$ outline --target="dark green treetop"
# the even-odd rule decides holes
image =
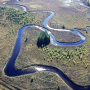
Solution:
[[[37,41],[37,45],[38,47],[42,47],[48,45],[50,42],[50,37],[47,32],[48,31],[42,31],[39,35]]]

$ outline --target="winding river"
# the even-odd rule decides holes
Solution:
[[[14,48],[13,52],[10,58],[6,64],[4,68],[4,71],[7,76],[13,77],[26,74],[29,74],[42,71],[48,71],[58,74],[58,75],[67,85],[68,86],[72,89],[75,90],[90,90],[90,86],[81,86],[76,84],[67,77],[62,71],[57,68],[52,66],[42,65],[33,65],[27,68],[26,68],[19,70],[15,68],[15,62],[20,51],[22,39],[22,34],[25,29],[29,27],[33,27],[38,28],[43,31],[47,30],[47,31],[50,36],[51,45],[52,44],[58,46],[72,46],[79,45],[85,42],[86,39],[84,35],[77,31],[77,29],[72,30],[68,30],[64,29],[65,30],[61,29],[56,29],[49,27],[48,22],[54,15],[54,12],[50,11],[39,11],[42,12],[50,12],[51,14],[45,19],[43,23],[44,25],[47,29],[44,28],[36,25],[27,25],[21,28],[20,29],[18,33],[18,35]],[[77,42],[73,43],[63,43],[57,42],[55,38],[54,37],[54,36],[48,29],[59,31],[67,32],[71,32],[80,36],[81,38],[81,40]],[[26,13],[27,11],[27,10],[25,6],[20,5],[20,7],[21,7],[23,8]],[[9,1],[7,2],[2,3],[5,4],[9,4],[7,3],[11,1]],[[38,12],[29,12],[32,13],[40,13]],[[18,2],[19,2],[19,0],[15,0]]]

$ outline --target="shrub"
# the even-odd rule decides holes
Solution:
[[[34,78],[32,75],[31,80],[31,84],[33,82]]]
[[[65,25],[63,23],[62,28],[63,29],[65,29]]]
[[[28,38],[28,36],[26,36],[25,42],[27,42]]]
[[[56,90],[60,90],[60,87],[58,85]]]

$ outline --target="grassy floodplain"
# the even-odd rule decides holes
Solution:
[[[40,64],[54,66],[58,68],[64,72],[68,77],[76,83],[80,85],[90,85],[90,55],[89,57],[90,51],[90,32],[86,33],[85,27],[90,25],[90,22],[85,18],[89,17],[86,12],[87,8],[86,6],[79,7],[78,5],[73,5],[69,7],[64,6],[62,0],[56,0],[58,1],[52,0],[43,0],[35,1],[37,0],[32,0],[30,1],[26,0],[22,0],[19,4],[27,6],[29,11],[37,10],[38,7],[38,10],[52,10],[55,12],[55,16],[50,20],[49,25],[55,28],[61,28],[62,24],[65,24],[66,28],[71,29],[75,28],[79,28],[82,30],[78,30],[86,36],[86,38],[87,38],[85,43],[79,46],[71,47],[67,47],[59,46],[57,47],[50,44],[49,46],[42,48],[38,48],[36,45],[37,38],[40,32],[42,32],[38,29],[34,28],[27,28],[23,33],[23,38],[21,50],[18,57],[16,61],[15,67],[19,69],[21,69],[27,67],[28,67],[33,64]],[[0,18],[0,51],[0,87],[1,89],[5,88],[6,90],[10,88],[25,90],[25,89],[28,90],[28,89],[33,90],[57,90],[58,86],[59,86],[61,90],[69,90],[71,89],[67,87],[58,76],[50,72],[44,72],[36,73],[28,75],[24,75],[12,78],[5,75],[3,71],[3,69],[6,63],[9,59],[11,55],[19,29],[23,26],[27,24],[36,24],[42,26],[43,20],[50,14],[46,13],[32,14],[33,15],[29,14],[28,15],[27,17],[30,21],[24,23],[18,23],[11,19],[10,20],[6,19],[7,15],[4,13],[5,14],[1,17]],[[63,32],[51,31],[54,35],[57,40],[61,42],[73,42],[81,40],[79,39],[81,38],[76,35],[74,35],[71,33]],[[28,38],[27,42],[25,42],[26,36],[28,37]],[[25,12],[20,11],[20,13],[24,13]],[[8,9],[4,12],[6,12],[10,9]],[[35,18],[32,20],[33,16]],[[13,6],[9,6],[7,7],[11,7]],[[31,81],[33,78],[33,82]],[[1,11],[0,14],[1,16]],[[23,22],[26,20],[22,21]]]

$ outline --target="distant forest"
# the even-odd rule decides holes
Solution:
[[[0,8],[0,19],[4,18],[4,20],[9,20],[7,21],[14,22],[16,24],[26,25],[26,24],[31,22],[34,21],[35,17],[36,16],[32,15],[29,13],[18,10],[12,9],[14,8],[1,7]]]

